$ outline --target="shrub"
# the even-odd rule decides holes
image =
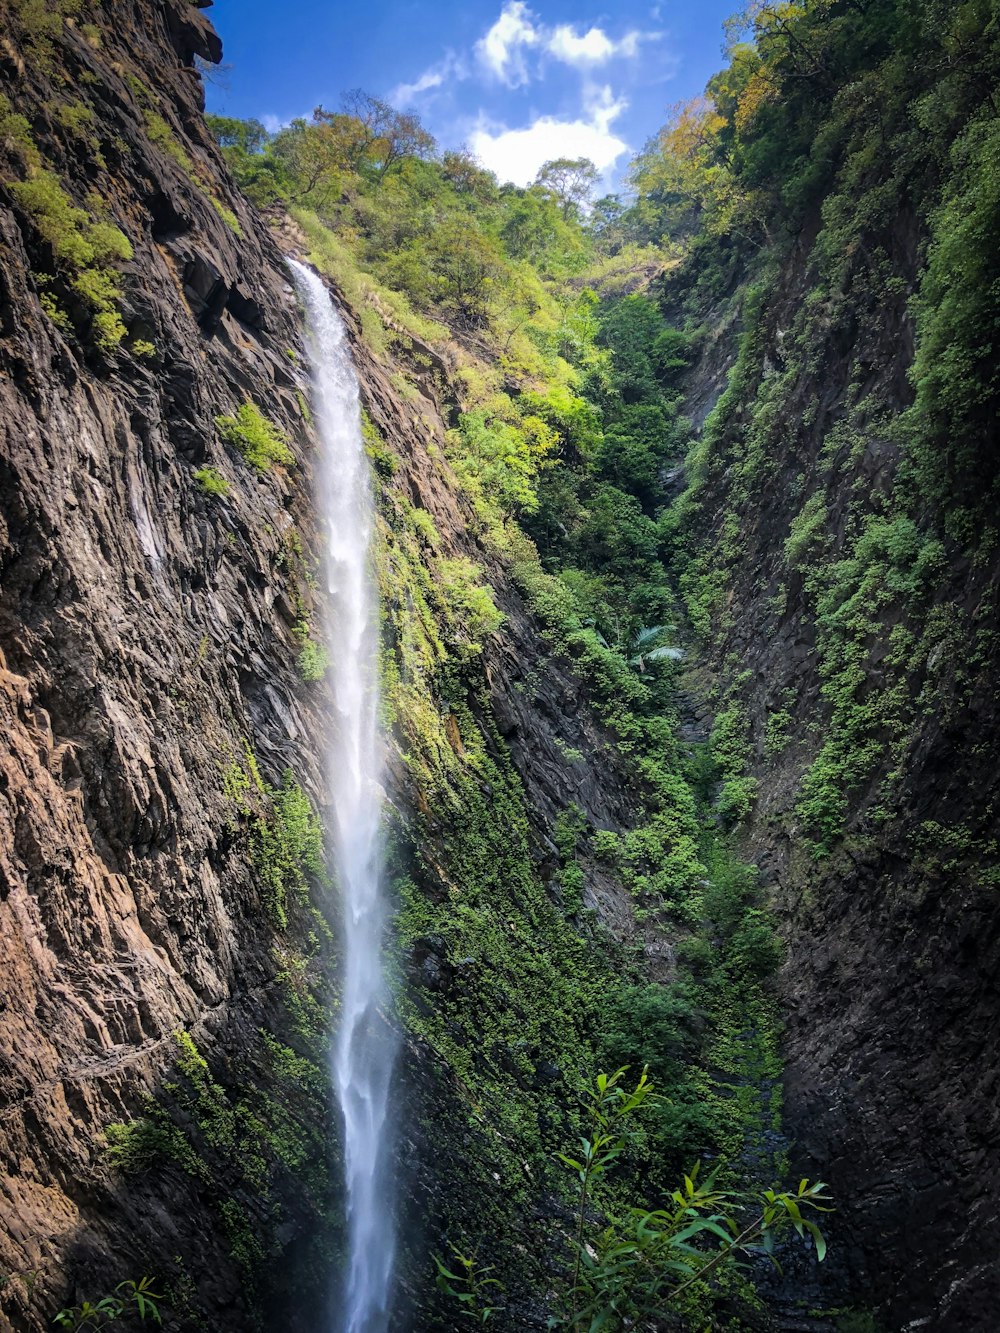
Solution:
[[[222,497],[229,493],[230,487],[228,482],[219,471],[209,465],[197,470],[194,474],[194,479],[205,496]]]
[[[307,682],[315,682],[324,678],[330,666],[330,657],[329,652],[325,645],[318,643],[310,637],[305,640],[298,656],[298,667],[303,680]]]
[[[491,589],[482,581],[482,569],[472,561],[462,557],[441,560],[436,563],[445,602],[451,615],[467,637],[471,650],[478,653],[481,649],[481,640],[496,632],[505,618],[496,606]]]
[[[104,1129],[108,1160],[126,1175],[137,1175],[164,1161],[173,1161],[192,1174],[202,1174],[202,1168],[182,1130],[171,1122],[163,1108],[151,1106],[148,1114],[131,1121],[110,1124]]]
[[[245,461],[260,471],[267,471],[273,463],[293,466],[295,460],[284,432],[268,420],[252,402],[244,402],[232,416],[222,415],[215,418],[215,423],[224,442],[235,447]]]
[[[825,495],[821,492],[816,492],[807,501],[798,515],[792,520],[789,533],[784,545],[785,559],[790,569],[802,570],[810,561],[821,541],[827,521],[827,509]]]
[[[63,189],[57,176],[49,170],[41,170],[24,181],[14,183],[9,187],[22,208],[30,215],[37,230],[50,249],[57,270],[65,274],[70,288],[89,310],[92,320],[94,341],[104,351],[112,351],[127,334],[117,306],[121,294],[119,277],[115,265],[132,259],[133,251],[128,239],[115,225],[102,221],[93,222],[83,209],[77,208]],[[49,299],[43,306],[48,313],[58,308],[51,294],[46,293]]]

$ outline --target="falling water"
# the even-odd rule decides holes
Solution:
[[[358,386],[344,326],[321,279],[305,265],[291,261],[306,316],[321,453],[317,471],[317,505],[326,535],[325,564],[332,608],[326,630],[337,723],[326,750],[326,778],[334,816],[335,863],[342,899],[344,953],[341,1014],[332,1061],[332,1078],[343,1116],[348,1244],[347,1269],[336,1321],[343,1333],[383,1333],[387,1326],[394,1239],[388,1171],[387,1104],[395,1047],[394,1032],[384,1016],[386,993],[381,954],[386,911],[382,880],[380,748],[377,724],[377,614],[369,561],[373,514],[368,461],[363,447]]]

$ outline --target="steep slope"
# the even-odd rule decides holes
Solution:
[[[285,215],[296,152],[235,136],[221,155],[205,129],[196,59],[218,60],[220,43],[198,7],[176,0],[16,0],[2,41],[0,682],[11,743],[0,761],[0,998],[3,1316],[15,1329],[42,1330],[61,1306],[151,1273],[164,1288],[170,1327],[314,1329],[332,1300],[340,1247],[339,1139],[324,1064],[337,998],[337,915],[323,866],[322,739],[331,725],[312,626],[319,605],[308,369],[282,252],[313,261],[343,307],[358,368],[377,500],[396,978],[405,1044],[394,1130],[401,1222],[399,1326],[451,1330],[456,1309],[433,1285],[433,1257],[457,1247],[492,1264],[504,1287],[499,1329],[543,1328],[567,1272],[568,1182],[556,1155],[577,1141],[579,1085],[602,1066],[650,1061],[671,1095],[603,1198],[609,1210],[662,1200],[693,1159],[721,1160],[728,1179],[769,1182],[783,1153],[774,940],[754,876],[732,858],[724,826],[733,826],[785,925],[786,1109],[797,1164],[832,1179],[840,1205],[830,1287],[797,1268],[790,1298],[875,1308],[888,1327],[987,1327],[998,1275],[977,1237],[995,1220],[994,972],[997,967],[995,386],[991,366],[995,283],[995,60],[985,0],[877,5],[845,0],[783,8],[720,81],[696,152],[717,144],[655,303],[631,285],[665,264],[642,250],[617,298],[581,292],[588,241],[545,193],[503,191],[460,154],[433,155],[425,140],[353,177],[339,160],[305,212]],[[738,1280],[699,1295],[696,1324],[770,1326]],[[670,565],[705,667],[679,687]],[[253,190],[270,174],[269,229],[231,182],[228,161]],[[680,388],[698,437],[679,488]],[[283,144],[323,153],[330,114]],[[679,196],[668,170],[642,207],[670,211]],[[710,756],[704,752],[705,693],[716,713]],[[334,128],[373,137],[346,112]]]
[[[169,1252],[178,1284],[189,1265],[209,1309],[238,1305],[238,1283],[211,1195],[182,1172],[163,1194],[123,1183],[102,1145],[106,1125],[132,1120],[182,1051],[174,1034],[187,1032],[253,1085],[273,1082],[281,1048],[262,1047],[259,1028],[289,1031],[277,985],[276,936],[223,777],[249,743],[274,783],[287,767],[315,791],[315,736],[322,731],[321,698],[299,679],[285,564],[300,527],[309,540],[309,430],[296,396],[299,321],[278,252],[254,215],[228,186],[203,125],[195,55],[218,59],[219,42],[199,11],[186,4],[109,3],[94,12],[69,4],[4,6],[3,362],[2,602],[3,698],[9,744],[3,758],[3,1261],[8,1273],[37,1275],[4,1287],[4,1315],[16,1327],[44,1327],[67,1295],[95,1296]],[[252,400],[292,440],[295,463],[258,472],[221,443],[213,421]],[[323,1090],[299,1094],[298,1117],[323,1123]],[[116,258],[103,260],[96,226],[121,228]],[[213,494],[194,474],[207,466],[218,473]]]
[[[716,742],[740,791],[743,845],[761,867],[790,945],[782,982],[787,1021],[786,1111],[802,1169],[822,1169],[841,1201],[831,1275],[841,1296],[875,1309],[887,1328],[992,1328],[1000,1270],[981,1237],[996,1225],[997,1141],[994,1042],[1000,915],[997,902],[997,658],[995,253],[987,237],[997,225],[995,16],[988,5],[804,6],[784,28],[765,7],[755,55],[740,47],[713,89],[729,122],[720,132],[746,212],[736,227],[709,226],[662,296],[673,321],[701,324],[702,357],[689,382],[694,418],[724,388],[688,460],[688,489],[675,508],[679,577],[711,663],[718,716]],[[719,383],[720,345],[740,352],[727,383]]]
[[[44,1329],[57,1309],[149,1272],[164,1292],[171,1327],[245,1328],[278,1301],[284,1326],[312,1327],[329,1295],[337,1243],[337,1134],[323,1071],[337,925],[321,889],[319,747],[331,721],[304,650],[315,610],[316,524],[310,506],[312,433],[298,314],[277,244],[231,183],[203,127],[195,56],[218,60],[220,43],[198,9],[182,1],[5,4],[3,143],[1,647],[9,745],[2,759],[3,1229],[3,1319],[15,1329]],[[441,462],[452,393],[424,358],[374,358],[349,311],[383,494],[384,588],[394,627],[386,666],[397,739],[391,763],[401,874],[412,875],[401,965],[411,969],[417,996],[461,990],[457,1021],[442,1002],[426,1035],[411,1015],[412,1128],[400,1137],[400,1160],[417,1166],[407,1206],[415,1228],[427,1207],[481,1218],[484,1188],[502,1211],[538,1198],[520,1163],[524,1142],[541,1151],[531,1117],[506,1141],[502,1107],[530,1074],[537,1114],[570,1095],[552,1055],[581,1050],[570,981],[564,1014],[521,1049],[568,956],[592,995],[612,974],[610,937],[594,947],[552,905],[560,859],[551,828],[571,805],[594,827],[621,829],[636,813],[605,730],[591,718],[569,662],[555,659]],[[440,930],[463,878],[482,903],[472,932],[510,933],[494,982],[476,976],[483,961]],[[643,947],[626,894],[607,871],[589,864],[585,893],[603,919]],[[494,1040],[478,1078],[493,1098],[470,1135],[459,1047]],[[430,1278],[428,1247],[444,1244],[447,1222],[431,1219],[406,1276],[414,1293]],[[281,242],[296,253],[309,248],[288,223]],[[558,1108],[544,1147],[565,1141]],[[484,568],[496,585],[504,633],[484,581]],[[522,1177],[517,1201],[506,1198],[511,1170]]]

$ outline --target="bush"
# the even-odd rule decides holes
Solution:
[[[627,1066],[640,1069],[647,1065],[656,1078],[668,1082],[663,1077],[676,1063],[693,1054],[697,1046],[698,1017],[690,989],[682,984],[670,986],[652,983],[628,987],[616,993],[603,1038],[603,1057],[616,1067]]]
[[[496,606],[490,587],[483,581],[481,568],[472,561],[462,557],[451,559],[440,559],[436,564],[445,601],[451,616],[461,628],[468,641],[468,645],[473,652],[480,652],[482,640],[496,632],[505,618]]]
[[[236,415],[215,417],[215,423],[224,442],[236,448],[244,460],[259,471],[267,471],[272,464],[293,465],[295,461],[284,432],[268,420],[252,402],[246,402],[237,409]]]
[[[213,497],[224,497],[229,493],[230,485],[220,472],[211,466],[207,466],[197,470],[194,474],[194,479],[203,494]]]
[[[133,250],[128,238],[114,225],[103,221],[93,222],[83,209],[76,207],[52,171],[41,170],[25,181],[14,183],[9,187],[20,205],[30,216],[38,232],[50,248],[56,270],[64,275],[70,289],[90,312],[94,342],[105,352],[111,352],[127,334],[117,304],[121,297],[120,278],[115,266],[132,258]],[[49,292],[46,312],[61,311]]]
[[[315,682],[324,678],[330,666],[330,657],[329,652],[325,645],[318,643],[310,637],[305,640],[298,656],[298,667],[303,680],[307,682]]]

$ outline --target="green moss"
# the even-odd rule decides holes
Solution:
[[[164,1110],[152,1103],[148,1114],[132,1121],[109,1124],[104,1130],[108,1160],[126,1176],[136,1175],[168,1162],[174,1162],[191,1175],[202,1177],[205,1170],[184,1134],[169,1118]]]
[[[55,121],[71,138],[81,140],[90,145],[97,146],[93,132],[97,117],[91,107],[80,101],[57,104],[53,113]]]
[[[17,28],[25,53],[40,70],[49,74],[53,69],[57,43],[63,34],[66,21],[74,19],[80,12],[83,6],[83,0],[14,0],[9,9]]]
[[[102,220],[93,220],[83,209],[77,208],[63,189],[58,177],[50,170],[40,170],[24,181],[11,183],[10,189],[51,251],[56,273],[64,280],[70,292],[80,300],[90,313],[93,341],[105,352],[113,351],[127,334],[117,304],[121,296],[120,277],[117,266],[131,259],[133,252],[128,238],[114,225]],[[46,293],[50,302],[56,303],[55,295]]]
[[[213,195],[209,195],[209,201],[229,229],[239,238],[243,237],[243,231],[236,214]]]
[[[291,466],[295,461],[284,432],[268,420],[256,405],[247,401],[239,407],[234,415],[223,415],[215,418],[215,424],[224,442],[234,446],[247,463],[260,471],[266,471],[274,464]]]
[[[176,138],[168,123],[159,113],[147,106],[142,111],[149,139],[173,160],[189,178],[195,178],[194,166],[190,158]],[[142,85],[144,99],[151,96]]]
[[[327,878],[322,825],[305,794],[295,781],[291,771],[285,771],[280,788],[264,788],[271,809],[255,818],[252,825],[251,846],[252,863],[265,888],[268,910],[275,924],[281,927],[287,926],[289,903],[295,901],[302,905],[308,901],[310,883],[326,884]]]
[[[734,703],[717,714],[713,727],[710,742],[711,754],[720,771],[723,780],[717,803],[721,817],[732,824],[748,817],[757,796],[758,782],[746,772],[751,753],[749,720],[744,710]]]

